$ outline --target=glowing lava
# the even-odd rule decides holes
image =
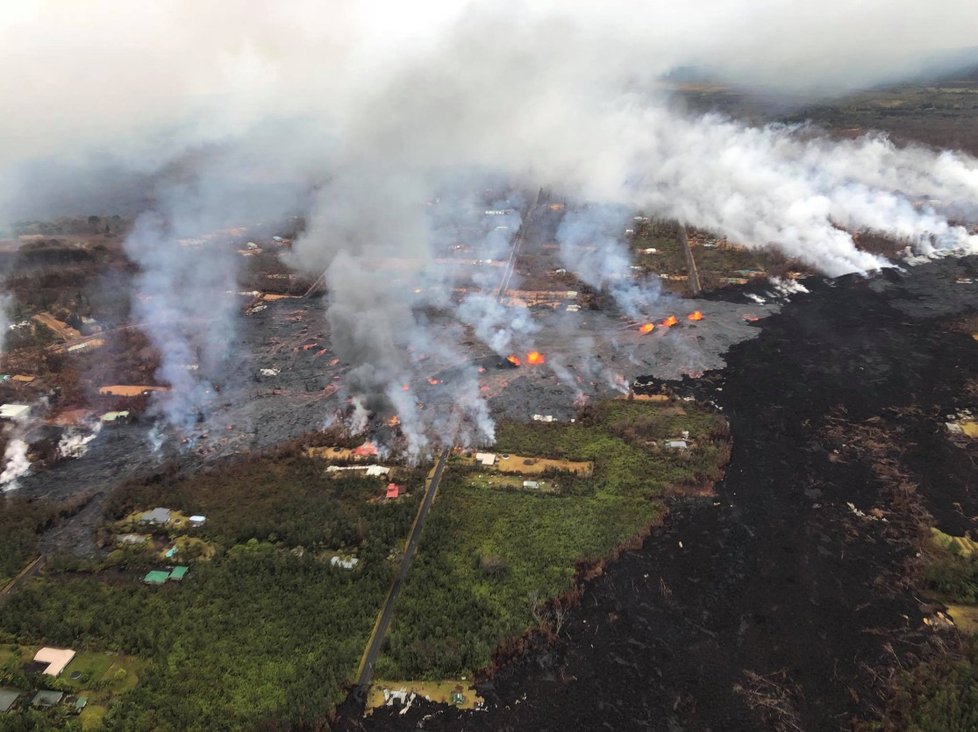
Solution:
[[[687,318],[691,321],[698,321],[702,320],[704,316],[702,312],[697,310],[689,314]]]
[[[388,427],[396,427],[400,425],[400,421],[398,415],[393,415],[385,421]]]
[[[643,334],[647,334],[653,331],[655,327],[654,323],[649,322],[644,324],[639,327],[639,332]]]
[[[545,362],[545,356],[539,352],[534,351],[527,354],[527,364],[541,364]]]
[[[507,361],[514,366],[521,366],[521,360],[517,356],[513,355],[506,356],[506,361]]]
[[[441,383],[440,380],[437,379],[433,377],[428,377],[427,381],[431,386],[437,385]]]
[[[661,326],[669,328],[678,324],[678,318],[674,315],[670,315],[665,319],[661,322]]]

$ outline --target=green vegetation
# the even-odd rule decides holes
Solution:
[[[207,516],[207,524],[192,532],[218,549],[211,560],[194,562],[184,581],[151,588],[140,581],[147,567],[160,566],[159,560],[136,552],[110,569],[97,565],[43,576],[26,584],[0,608],[0,632],[12,641],[135,654],[147,665],[134,688],[108,705],[103,728],[111,730],[236,730],[287,721],[312,726],[322,724],[355,671],[377,611],[389,587],[397,556],[415,513],[417,498],[377,503],[383,485],[376,480],[353,477],[327,478],[321,462],[294,457],[247,462],[184,481],[162,475],[119,491],[110,502],[110,520],[139,509],[162,505]],[[60,710],[10,716],[31,719],[32,729],[63,727]],[[337,551],[356,555],[361,561],[353,572],[330,566],[329,558]],[[403,478],[417,495],[424,475],[418,471]],[[98,709],[87,715],[97,722]],[[68,569],[71,563],[51,563]]]
[[[958,647],[940,648],[927,660],[908,671],[901,672],[892,685],[885,713],[885,724],[869,725],[869,729],[903,729],[913,732],[969,732],[978,728],[978,636],[966,634]],[[932,527],[922,579],[927,591],[947,605],[959,629],[964,630],[971,626],[969,618],[974,604],[978,602],[978,544],[966,537],[953,537]]]
[[[377,675],[389,678],[457,678],[489,665],[493,649],[543,622],[548,632],[556,632],[560,622],[548,601],[574,589],[576,568],[608,558],[617,546],[644,531],[662,515],[663,504],[658,500],[669,488],[699,486],[718,477],[729,453],[725,421],[692,405],[655,405],[637,401],[612,401],[585,410],[577,424],[506,423],[499,426],[497,452],[594,461],[596,471],[588,478],[567,474],[554,476],[560,490],[552,493],[488,488],[478,469],[453,465],[446,474],[398,607],[385,652],[378,664]],[[677,435],[688,429],[693,449],[684,452],[661,450],[654,442]]]
[[[0,720],[0,729],[223,730],[288,725],[322,726],[355,672],[377,612],[387,592],[420,497],[425,471],[400,470],[398,482],[407,484],[410,498],[382,501],[383,481],[345,474],[332,478],[318,459],[288,456],[246,461],[188,478],[168,470],[117,489],[105,503],[106,523],[98,533],[106,555],[89,561],[51,557],[43,574],[26,582],[0,608],[0,641],[25,646],[44,644],[76,648],[79,678],[53,681],[89,698],[89,707],[77,716],[65,708],[21,710]],[[447,473],[395,617],[395,628],[376,673],[389,678],[460,678],[489,663],[494,648],[536,626],[559,633],[560,610],[546,601],[574,591],[578,568],[608,558],[618,546],[646,530],[663,513],[660,498],[671,488],[698,487],[717,478],[729,452],[724,421],[689,404],[618,401],[585,409],[576,424],[505,424],[500,427],[498,451],[595,463],[591,477],[547,469],[540,477],[548,490],[523,490],[522,479],[496,474],[490,487],[479,466],[456,460]],[[127,516],[159,506],[208,517],[202,526],[135,527]],[[141,581],[146,572],[174,564],[191,567],[184,581],[149,587]],[[674,452],[659,447],[663,439],[676,437],[688,429],[691,450]],[[135,530],[147,537],[141,542],[116,546],[119,533]],[[360,559],[352,571],[331,566],[334,555]],[[45,681],[10,677],[26,691]],[[161,558],[173,544],[182,548],[175,559]],[[32,541],[25,539],[21,557],[32,551]]]
[[[135,657],[116,653],[78,652],[59,677],[55,678],[24,670],[24,664],[31,662],[39,646],[0,645],[0,684],[21,690],[23,694],[18,703],[19,707],[28,704],[37,689],[52,689],[86,699],[87,705],[77,718],[66,708],[37,712],[23,712],[0,719],[0,730],[10,729],[42,729],[56,725],[72,728],[97,729],[105,715],[112,700],[136,686],[145,663]],[[25,722],[33,726],[25,728]]]
[[[37,556],[37,544],[39,535],[59,518],[74,512],[80,507],[81,501],[76,501],[56,503],[27,500],[15,495],[5,495],[0,503],[0,590],[23,569],[28,562]]]
[[[932,533],[929,559],[924,569],[923,578],[926,588],[945,602],[949,603],[978,604],[978,558],[973,549],[975,543],[969,539],[950,536],[934,529]]]
[[[902,672],[898,678],[885,715],[886,724],[874,724],[867,728],[876,730],[899,729],[914,732],[971,732],[978,728],[978,637],[969,636],[960,650],[936,658],[921,664],[911,671]]]

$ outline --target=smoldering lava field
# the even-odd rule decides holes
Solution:
[[[412,69],[390,77],[401,105],[363,94],[328,120],[346,144],[313,154],[305,121],[274,122],[189,148],[154,174],[134,173],[77,200],[102,206],[12,219],[0,239],[3,343],[0,359],[0,729],[128,730],[594,730],[964,730],[978,728],[978,140],[978,78],[972,70],[811,101],[803,93],[668,74],[663,88],[583,67],[555,40],[571,75],[545,65],[510,83],[527,101],[524,123],[477,98],[467,65],[446,77],[441,49]],[[453,37],[502,63],[513,49],[483,48],[477,24]],[[558,141],[547,133],[551,116],[573,120]],[[69,167],[45,197],[71,189]],[[440,114],[444,99],[457,99],[454,121]]]

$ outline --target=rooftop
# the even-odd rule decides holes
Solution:
[[[170,572],[165,570],[154,570],[149,572],[144,576],[143,581],[148,584],[157,585],[161,585],[166,583],[170,576]]]
[[[58,676],[75,656],[75,651],[68,649],[61,649],[49,647],[43,647],[38,651],[34,657],[34,661],[49,664],[43,673],[54,676]]]
[[[150,511],[146,511],[140,514],[140,520],[145,522],[157,524],[165,524],[169,522],[171,517],[171,510],[163,507],[157,507]]]
[[[133,397],[140,396],[146,392],[159,391],[170,391],[167,387],[156,386],[152,385],[107,385],[99,388],[100,395],[106,395],[126,397]]]
[[[31,408],[29,405],[17,404],[4,404],[0,406],[0,419],[17,419],[28,414]]]
[[[32,700],[32,705],[36,707],[50,707],[60,703],[64,696],[63,692],[52,690],[39,690],[34,696]]]
[[[21,693],[19,690],[7,687],[0,687],[0,713],[8,712],[15,702],[19,697]]]

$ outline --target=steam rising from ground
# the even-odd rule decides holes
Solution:
[[[10,330],[10,316],[11,298],[9,294],[5,293],[0,293],[0,356],[3,355],[6,343],[7,336]]]
[[[234,259],[216,247],[182,248],[178,242],[248,212],[257,200],[268,217],[308,205],[308,231],[295,248],[293,265],[325,279],[333,348],[351,368],[344,384],[361,417],[372,409],[397,409],[413,455],[439,442],[488,439],[493,429],[472,366],[452,380],[451,410],[420,409],[416,384],[438,364],[464,360],[453,345],[463,324],[498,353],[533,336],[533,323],[502,308],[489,292],[468,297],[449,322],[430,327],[434,312],[448,308],[453,274],[435,265],[435,254],[452,235],[450,205],[427,206],[453,186],[470,191],[488,177],[529,189],[548,186],[589,205],[570,212],[558,235],[565,264],[583,281],[609,292],[624,313],[638,317],[659,295],[655,283],[631,280],[621,235],[628,213],[637,210],[713,230],[747,246],[775,247],[831,275],[879,268],[885,261],[856,247],[850,232],[870,228],[903,240],[921,254],[952,248],[978,251],[978,238],[947,218],[974,218],[978,212],[978,162],[965,154],[896,147],[881,136],[836,143],[805,127],[751,127],[717,115],[693,116],[674,105],[662,77],[684,66],[698,66],[721,78],[770,82],[789,89],[839,89],[933,68],[945,53],[972,41],[978,13],[973,1],[824,3],[810,10],[793,3],[707,2],[690,7],[618,1],[600,4],[540,2],[519,8],[483,2],[396,6],[381,2],[263,4],[244,14],[225,3],[112,4],[27,3],[7,13],[2,47],[22,60],[0,85],[7,98],[30,101],[0,120],[9,185],[34,157],[57,156],[52,139],[70,146],[72,161],[85,171],[94,155],[143,175],[178,161],[196,176],[196,184],[168,187],[137,226],[127,246],[142,270],[135,308],[164,359],[159,377],[175,387],[160,404],[167,421],[187,430],[211,397],[233,330]],[[494,259],[516,233],[514,228],[486,232],[469,244]],[[36,115],[36,109],[71,108],[71,115]],[[95,100],[88,97],[91,79],[105,80]]]

